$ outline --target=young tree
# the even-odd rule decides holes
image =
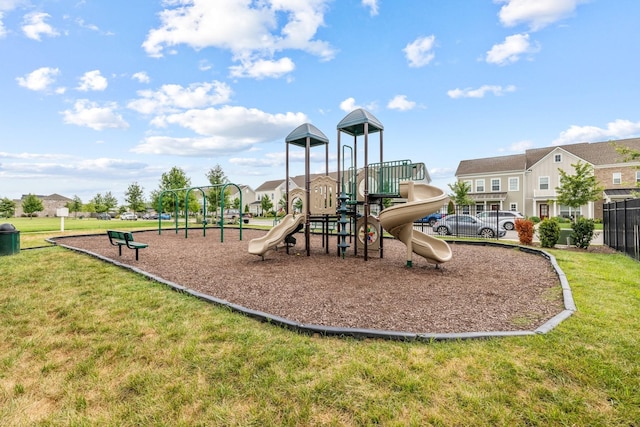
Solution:
[[[0,214],[6,218],[13,217],[15,214],[16,203],[12,200],[6,197],[5,197],[1,199],[0,200]]]
[[[261,206],[263,213],[263,214],[268,213],[272,210],[273,206],[273,204],[268,195],[264,195],[261,200]]]
[[[142,212],[145,208],[144,191],[143,187],[136,182],[130,184],[125,193],[125,202],[133,212]]]
[[[211,189],[208,194],[209,210],[217,212],[223,200],[225,208],[229,208],[230,202],[229,200],[231,192],[229,188],[225,189],[224,195],[221,196],[221,189],[223,185],[228,183],[228,180],[223,170],[219,164],[217,164],[207,172],[206,176],[211,185],[220,186]]]
[[[118,202],[116,198],[112,195],[110,191],[108,191],[105,195],[103,199],[106,210],[104,211],[110,211],[115,210],[118,205]]]
[[[40,212],[44,210],[43,202],[36,196],[32,194],[28,194],[22,202],[22,206],[24,213],[28,214],[29,217],[32,218],[35,212]]]
[[[449,196],[452,199],[456,206],[470,206],[474,204],[474,200],[467,194],[471,191],[471,186],[467,183],[462,181],[458,181],[453,184],[448,184],[448,185],[452,192]]]
[[[240,199],[239,197],[235,197],[232,203],[232,207],[235,209],[240,209]]]
[[[586,204],[590,201],[596,201],[602,198],[603,187],[598,185],[597,180],[590,165],[579,161],[578,163],[570,165],[576,170],[572,176],[560,168],[558,170],[560,174],[560,186],[556,187],[557,195],[557,202],[562,205],[567,206],[573,209],[576,209]]]
[[[162,174],[159,186],[158,192],[152,192],[152,197],[154,200],[154,207],[158,208],[158,202],[161,192],[168,190],[175,190],[189,188],[191,187],[191,182],[182,169],[178,167],[174,166],[170,171]],[[175,196],[172,194],[163,196],[161,211],[165,212],[170,212],[175,211]],[[176,191],[178,202],[177,210],[184,212],[186,208],[185,203],[186,190]],[[196,195],[192,192],[190,192],[189,210],[193,209],[194,203],[197,205]]]
[[[70,202],[66,204],[66,206],[69,210],[70,212],[74,213],[74,217],[78,218],[77,217],[77,213],[82,210],[83,204],[79,196],[75,195],[74,194],[73,200]]]
[[[90,212],[101,213],[107,212],[108,208],[105,203],[104,198],[101,193],[97,193],[90,201],[89,204],[92,206],[89,210]]]

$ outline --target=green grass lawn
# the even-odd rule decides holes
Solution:
[[[345,339],[303,335],[260,322],[176,292],[136,274],[60,247],[30,250],[0,258],[0,420],[3,426],[44,425],[296,425],[523,425],[634,426],[640,419],[640,282],[640,264],[623,255],[599,254],[552,250],[571,285],[578,311],[548,334],[526,337],[424,343]]]

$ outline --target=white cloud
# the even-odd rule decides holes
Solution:
[[[491,93],[496,96],[501,96],[509,92],[514,92],[516,89],[516,87],[512,85],[505,87],[493,85],[484,85],[479,88],[475,89],[470,88],[460,89],[458,88],[448,91],[447,94],[450,98],[456,99],[461,98],[483,98],[486,93]]]
[[[397,95],[387,103],[387,108],[392,109],[403,111],[411,110],[416,107],[416,102],[407,100],[406,95]]]
[[[414,67],[416,68],[424,66],[428,64],[434,59],[435,55],[432,50],[435,46],[435,36],[432,35],[427,37],[420,37],[408,44],[403,50],[408,61],[410,67]]]
[[[613,122],[609,122],[606,128],[601,128],[594,126],[580,126],[572,125],[566,130],[561,132],[559,137],[552,142],[552,145],[560,145],[584,142],[596,142],[605,141],[611,139],[622,139],[637,136],[640,132],[640,122],[632,122],[628,120],[617,119]]]
[[[0,13],[0,38],[2,38],[7,35],[7,31],[5,27],[3,22],[4,14],[1,10]]]
[[[360,106],[355,103],[355,98],[354,100],[353,96],[342,101],[339,106],[340,109],[346,112],[350,112],[354,110],[362,107]]]
[[[11,11],[19,6],[25,2],[25,0],[0,0],[0,38],[4,37],[7,33],[6,27],[4,25],[3,20],[6,12]]]
[[[85,73],[80,79],[80,83],[76,90],[85,92],[88,91],[102,91],[106,89],[108,85],[107,79],[100,74],[102,73],[98,70],[94,70]]]
[[[293,70],[289,58],[274,60],[274,54],[289,49],[301,50],[317,56],[324,60],[332,59],[335,53],[333,49],[327,42],[314,39],[319,27],[324,26],[324,14],[328,0],[313,0],[303,1],[275,0],[231,2],[226,0],[190,0],[165,2],[166,9],[159,13],[161,22],[160,26],[149,31],[142,45],[148,55],[156,57],[163,56],[164,49],[184,44],[198,50],[208,47],[230,50],[233,60],[241,64],[231,70],[243,76],[281,76],[285,69]],[[266,73],[260,71],[261,65],[268,69]]]
[[[35,91],[44,91],[48,89],[50,85],[55,82],[55,78],[60,72],[58,68],[42,67],[31,72],[23,77],[16,78],[19,85],[28,89]]]
[[[276,168],[284,166],[286,163],[286,151],[281,151],[266,153],[260,158],[250,157],[238,157],[230,158],[229,163],[237,166],[241,166],[247,168]],[[290,163],[303,163],[305,160],[305,154],[304,150],[299,150],[295,151],[290,151],[289,156]],[[310,155],[310,161],[320,163],[324,166],[324,154],[313,152]]]
[[[191,130],[201,135],[212,136],[221,136],[234,143],[239,142],[248,142],[252,143],[268,141],[272,141],[286,134],[296,127],[308,121],[306,115],[302,113],[271,114],[254,108],[248,108],[237,106],[224,106],[220,108],[194,109],[180,113],[157,117],[152,123],[160,127],[164,127],[168,125],[177,125]]]
[[[132,79],[136,80],[141,83],[148,83],[150,82],[150,78],[146,72],[137,72],[132,75]]]
[[[486,53],[486,62],[501,65],[505,65],[516,62],[520,59],[521,55],[534,53],[539,51],[540,49],[538,44],[532,45],[529,40],[529,34],[514,34],[516,35],[507,36],[502,44],[496,44]]]
[[[132,151],[141,154],[146,154],[167,155],[193,157],[200,156],[223,156],[247,150],[254,144],[248,141],[239,141],[235,140],[231,141],[225,137],[214,136],[198,138],[192,137],[186,137],[182,138],[166,136],[153,136],[145,138],[143,143],[133,148]]]
[[[158,91],[144,90],[136,92],[140,98],[130,102],[127,107],[144,114],[150,114],[166,112],[176,112],[182,109],[189,109],[213,106],[228,102],[232,93],[231,89],[226,83],[215,81],[214,82],[198,83],[192,84],[186,88],[176,84],[171,84],[163,85]]]
[[[373,16],[378,15],[378,0],[362,0],[362,4],[364,7],[368,7],[370,10],[370,15]]]
[[[295,69],[295,63],[289,58],[284,57],[278,60],[270,60],[260,59],[253,62],[249,61],[244,61],[239,65],[230,67],[230,75],[233,77],[246,77],[258,79],[261,79],[265,77],[277,78],[290,73]]]
[[[72,110],[66,110],[62,112],[65,124],[72,124],[80,126],[85,126],[98,131],[110,128],[115,129],[125,129],[129,127],[128,123],[121,116],[114,111],[118,108],[116,103],[109,103],[103,106],[99,106],[98,104],[85,99],[81,99],[76,101]]]
[[[50,18],[49,14],[42,12],[33,12],[24,16],[24,22],[22,28],[23,32],[28,38],[39,41],[41,40],[41,35],[53,37],[60,35],[52,26],[45,22],[46,18]]]
[[[511,27],[523,23],[528,23],[532,31],[536,31],[567,17],[572,15],[579,4],[586,0],[495,0],[496,3],[507,3],[499,10],[499,17],[501,22],[504,26]]]
[[[504,149],[500,149],[497,151],[502,152],[510,152],[523,153],[528,149],[532,148],[533,147],[533,143],[531,141],[527,140],[522,140],[524,141],[519,141],[511,144],[508,148]]]

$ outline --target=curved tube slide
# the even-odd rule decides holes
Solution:
[[[444,240],[428,235],[413,228],[413,222],[431,213],[438,212],[449,199],[441,189],[427,184],[421,184],[410,181],[400,183],[400,195],[408,200],[406,203],[393,206],[382,210],[379,217],[382,227],[407,246],[407,266],[412,266],[412,252],[438,265],[448,261],[452,258],[451,248]]]
[[[248,247],[248,252],[251,254],[258,255],[263,257],[266,252],[274,248],[286,238],[287,236],[295,231],[299,225],[303,223],[305,219],[305,215],[301,214],[294,215],[292,214],[288,214],[279,223],[269,230],[269,231],[265,236],[251,240]]]

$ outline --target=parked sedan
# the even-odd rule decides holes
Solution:
[[[432,226],[439,220],[443,218],[446,215],[442,215],[444,214],[438,212],[434,212],[414,222],[418,223],[427,224],[427,223]]]
[[[480,236],[486,238],[492,238],[496,236],[503,237],[507,231],[503,228],[496,229],[496,225],[482,220],[472,215],[460,214],[456,215],[449,215],[436,222],[433,226],[433,231],[441,235],[476,236]]]
[[[123,220],[137,220],[138,218],[136,214],[132,213],[124,213],[120,215],[120,219]]]
[[[513,230],[515,227],[515,221],[518,219],[524,219],[524,216],[520,212],[512,211],[496,211],[492,210],[490,211],[484,211],[477,214],[477,217],[481,219],[490,223],[495,223],[497,217],[499,225],[507,230]]]
[[[111,220],[111,216],[107,213],[100,213],[95,217],[99,220]]]

